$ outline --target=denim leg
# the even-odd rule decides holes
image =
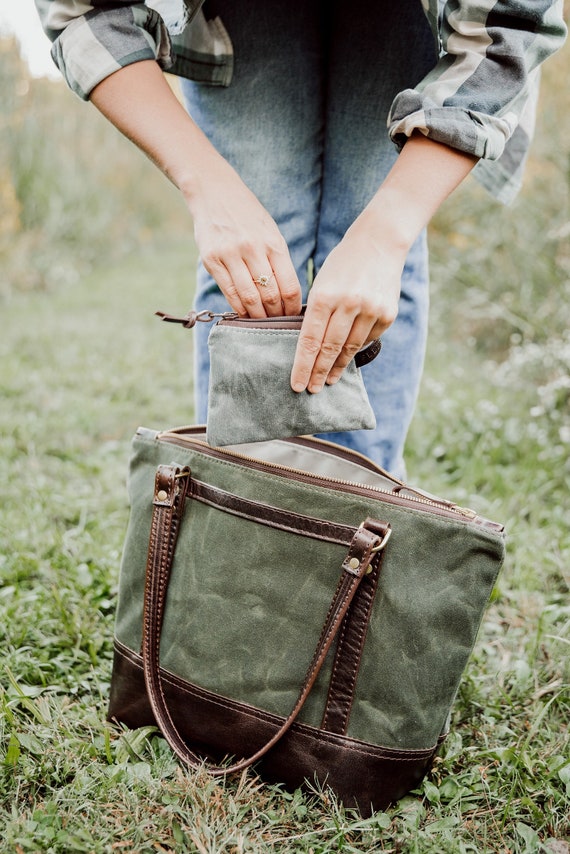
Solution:
[[[417,0],[401,0],[397,3],[354,0],[349,4],[336,2],[330,29],[329,61],[327,71],[327,97],[322,195],[315,264],[317,270],[379,187],[397,157],[397,152],[387,133],[386,122],[392,100],[398,92],[417,83],[433,65],[436,57],[430,29]],[[428,317],[428,266],[426,236],[422,233],[410,251],[403,275],[398,317],[390,329],[384,334],[382,352],[376,360],[361,370],[377,421],[376,430],[329,434],[324,437],[361,452],[398,476],[404,476],[403,447],[417,398],[425,353]],[[379,282],[383,271],[378,270]]]
[[[183,81],[182,88],[189,112],[275,219],[286,241],[301,282],[305,287],[308,260],[313,258],[316,271],[373,195],[397,156],[386,130],[387,113],[395,93],[421,79],[435,61],[433,41],[418,0],[354,0],[351,4],[302,0],[286,3],[270,0],[238,4],[231,0],[208,0],[208,15],[220,14],[235,47],[235,75],[227,90]],[[421,235],[410,254],[405,268],[398,319],[383,338],[383,351],[376,361],[362,370],[378,423],[376,430],[326,436],[367,455],[396,474],[403,474],[402,449],[415,404],[422,368],[427,322],[428,279],[425,235]],[[209,366],[207,348],[208,325],[198,325],[195,330],[196,418],[205,422]],[[228,305],[214,282],[201,265],[198,273],[196,309],[228,310]]]
[[[237,3],[232,0],[208,1],[208,15],[220,15],[233,43],[235,55],[234,77],[229,88],[211,87],[182,80],[182,90],[188,111],[222,155],[227,159],[273,217],[286,241],[306,299],[307,265],[314,254],[321,190],[324,97],[322,35],[320,23],[320,2],[265,0]],[[196,417],[199,422],[206,421],[209,366],[207,346],[209,323],[195,326],[195,369]],[[225,311],[230,307],[212,278],[200,263],[198,271],[195,308]]]

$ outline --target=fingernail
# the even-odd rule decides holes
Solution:
[[[300,383],[296,383],[292,385],[292,390],[297,393],[301,393],[305,390],[305,386],[302,386],[304,385]]]

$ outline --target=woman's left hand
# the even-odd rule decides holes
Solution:
[[[383,241],[374,239],[367,213],[358,218],[326,260],[316,278],[310,291],[291,376],[291,385],[294,391],[320,392],[325,384],[335,383],[358,350],[381,335],[393,323],[397,314],[402,272],[406,255],[405,249],[384,246]]]
[[[359,349],[382,334],[394,321],[397,314],[402,272],[407,254],[415,239],[444,201],[469,173],[477,161],[476,156],[459,151],[416,133],[407,142],[378,191],[324,263],[311,288],[291,376],[291,385],[294,391],[318,392],[327,384],[336,382],[351,359]]]

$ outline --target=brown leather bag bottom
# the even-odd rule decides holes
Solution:
[[[265,781],[283,783],[288,790],[294,790],[307,781],[331,787],[347,807],[357,807],[364,816],[383,809],[419,784],[429,768],[441,741],[432,748],[424,750],[397,750],[380,747],[295,722],[287,733],[255,767]],[[282,724],[284,719],[257,708],[208,692],[181,679],[165,670],[161,670],[165,693],[172,716],[182,736],[193,749],[218,762],[227,758],[228,754],[238,757],[253,753],[269,740]],[[145,690],[142,657],[116,641],[110,704],[108,718],[135,728],[156,723]],[[357,798],[354,792],[354,780],[359,781]]]

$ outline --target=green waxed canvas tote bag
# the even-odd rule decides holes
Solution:
[[[222,776],[253,764],[263,778],[295,789],[306,780],[331,787],[347,805],[358,806],[363,814],[382,808],[419,784],[446,734],[450,710],[504,555],[503,526],[397,481],[366,458],[334,444],[307,437],[220,448],[207,445],[203,426],[158,432],[140,428],[134,439],[129,480],[131,512],[121,569],[109,718],[131,727],[156,724],[182,762]]]

